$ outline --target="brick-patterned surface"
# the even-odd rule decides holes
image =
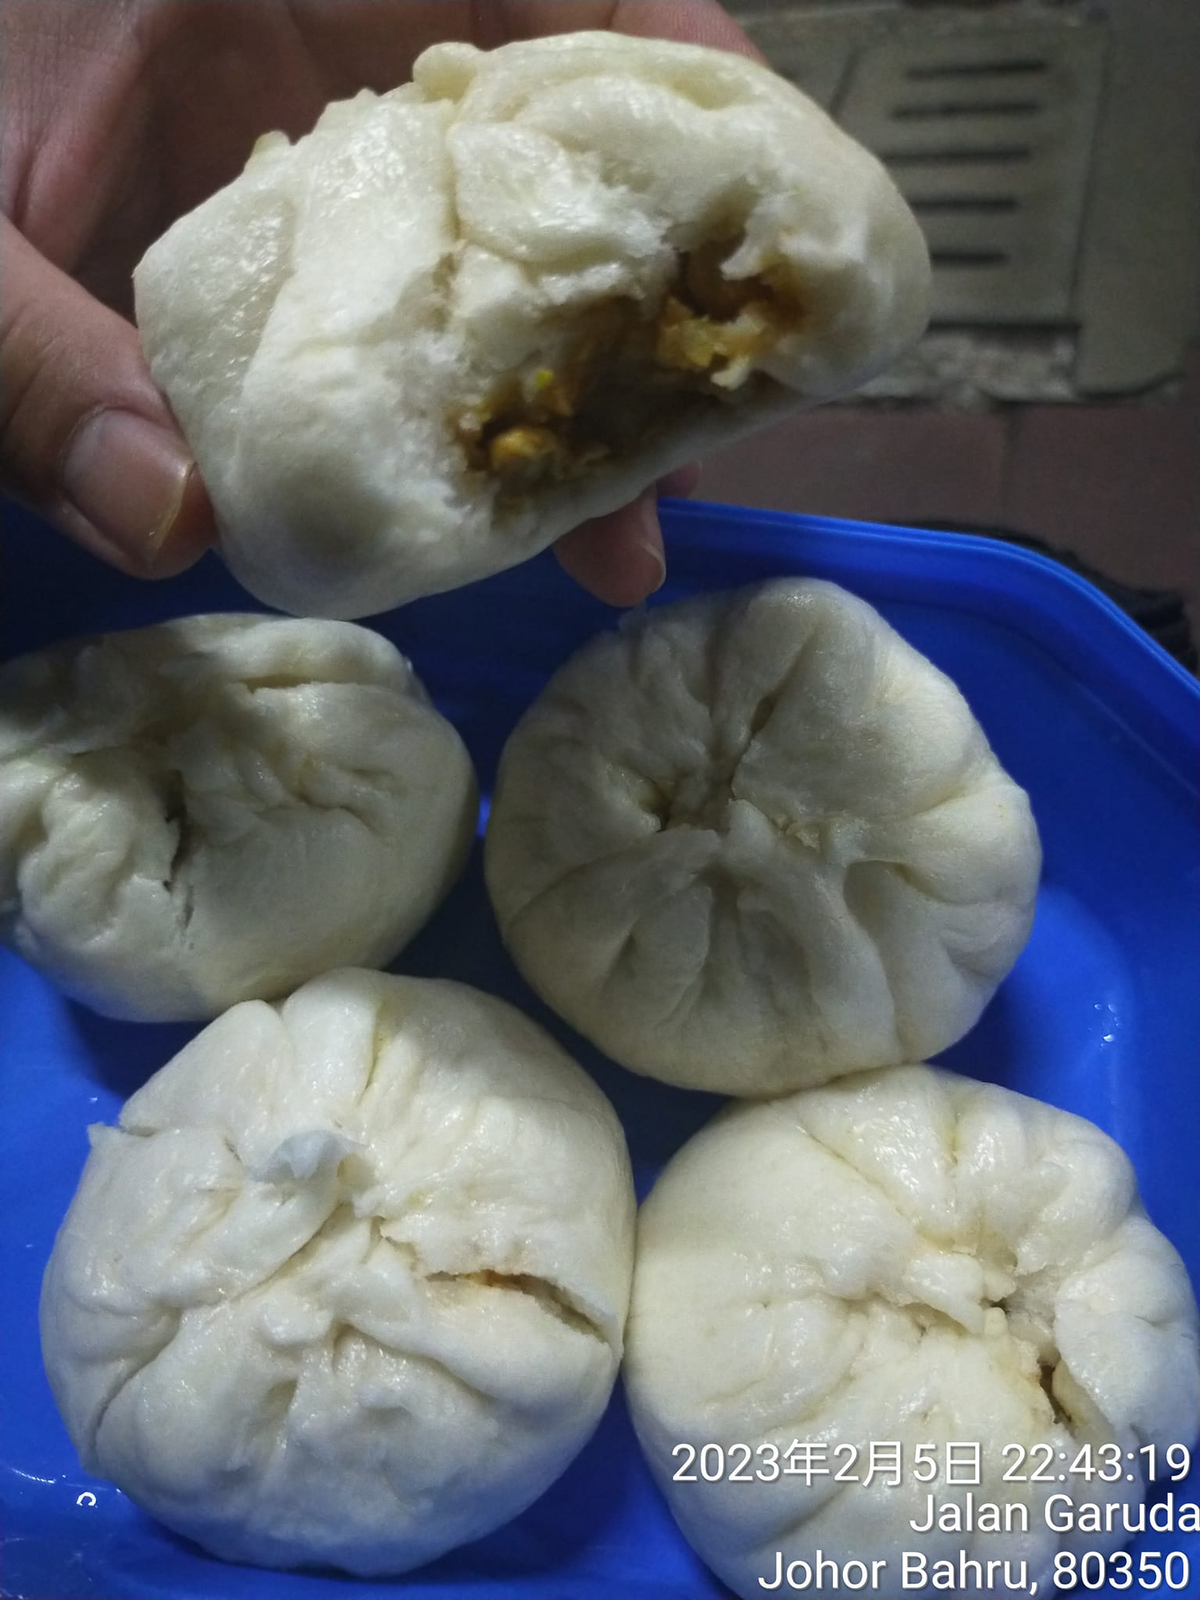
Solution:
[[[708,458],[699,493],[706,498],[761,507],[876,521],[996,523],[1039,536],[1052,544],[1070,549],[1099,570],[1134,585],[1180,589],[1190,602],[1194,633],[1200,638],[1200,351],[1196,347],[1181,398],[1173,406],[1101,405],[1018,406],[986,413],[964,413],[917,407],[894,410],[847,406],[802,413]]]
[[[999,516],[1004,472],[1006,424],[1002,415],[959,413],[917,408],[889,411],[871,408],[837,407],[798,414],[707,459],[698,493],[706,498],[767,508],[866,520],[921,523],[929,519],[995,521]]]
[[[1002,505],[1003,520],[1073,549],[1100,570],[1133,584],[1178,588],[1189,598],[1194,634],[1200,634],[1200,349],[1190,363],[1189,380],[1180,403],[1170,407],[1098,406],[1018,407],[1012,419]]]

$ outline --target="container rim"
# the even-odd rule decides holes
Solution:
[[[1200,793],[1200,683],[1095,585],[1049,557],[984,536],[739,507],[710,502],[663,499],[665,535],[681,534],[668,553],[676,576],[688,575],[688,548],[728,550],[730,523],[736,521],[740,546],[767,567],[821,577],[827,572],[860,581],[864,595],[966,611],[1023,635],[1120,716],[1135,737],[1167,764],[1187,786]]]

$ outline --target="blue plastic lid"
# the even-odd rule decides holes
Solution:
[[[984,539],[678,503],[666,508],[670,579],[654,602],[788,573],[830,578],[861,595],[960,685],[1005,767],[1029,790],[1046,852],[1043,884],[1031,943],[975,1030],[941,1060],[1094,1119],[1120,1142],[1134,1162],[1148,1209],[1200,1281],[1200,981],[1200,688],[1094,587],[1048,560]],[[87,1153],[86,1125],[115,1118],[122,1099],[189,1039],[196,1028],[111,1023],[67,1001],[16,957],[0,951],[0,1215],[2,1593],[27,1600],[360,1600],[397,1593],[397,1585],[223,1565],[161,1528],[112,1487],[83,1473],[55,1410],[40,1363],[36,1308],[42,1270]],[[683,1543],[641,1460],[618,1393],[596,1436],[555,1487],[510,1526],[401,1580],[409,1600],[714,1600],[725,1592]],[[512,572],[374,620],[407,654],[472,751],[486,795],[512,724],[563,658],[616,615],[577,589],[548,554]],[[256,609],[213,557],[169,584],[143,584],[101,567],[16,510],[5,532],[3,653],[10,656],[74,633],[104,631],[197,611]],[[459,978],[513,1000],[550,1029],[598,1078],[622,1115],[642,1194],[666,1160],[718,1105],[717,1099],[638,1079],[600,1057],[538,1003],[503,954],[484,892],[477,849],[463,881],[396,969]],[[1191,1565],[1184,1594],[1200,1595],[1200,1534],[1148,1534],[1130,1548],[1176,1552]],[[1176,1500],[1200,1501],[1200,1467],[1174,1488]]]

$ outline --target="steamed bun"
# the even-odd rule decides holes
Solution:
[[[519,723],[503,754],[486,840],[486,878],[505,943],[526,978],[571,1024],[619,1063],[668,1082],[737,1094],[765,1094],[815,1084],[844,1073],[934,1054],[969,1030],[1026,941],[1032,918],[1041,854],[1026,795],[1002,770],[959,691],[868,605],[829,583],[788,579],[666,606],[590,642],[565,665]]]
[[[436,45],[417,60],[411,85],[330,105],[307,138],[264,137],[240,178],[172,226],[135,272],[137,318],[152,370],[188,435],[217,509],[223,552],[238,578],[265,602],[303,614],[357,617],[515,565],[584,519],[614,509],[698,451],[802,401],[818,401],[862,382],[920,334],[928,313],[930,265],[917,223],[880,165],[792,86],[748,58],[691,45],[584,32],[510,44],[486,54],[466,44]]]
[[[471,760],[454,729],[436,712],[407,662],[386,639],[350,624],[237,616],[196,616],[124,633],[73,641],[0,667],[0,938],[83,1002],[110,1016],[147,1020],[206,1019],[240,999],[274,997],[342,961],[382,966],[410,939],[446,893],[464,863],[478,812]]]
[[[278,1007],[247,1001],[215,1021],[127,1102],[117,1127],[93,1127],[91,1154],[45,1273],[41,1307],[43,1353],[53,1393],[86,1469],[110,1479],[160,1520],[224,1558],[279,1567],[329,1563],[359,1574],[401,1572],[511,1519],[548,1486],[587,1440],[608,1399],[619,1363],[631,1272],[634,1205],[628,1158],[618,1121],[603,1095],[546,1034],[506,1004],[458,984],[345,970],[314,980]]]
[[[898,1596],[905,1549],[934,1561],[1026,1559],[1039,1593],[1051,1593],[1055,1550],[1114,1550],[1127,1533],[1059,1532],[1047,1525],[1046,1497],[1139,1504],[1145,1493],[1143,1444],[1191,1443],[1200,1427],[1200,1375],[1196,1305],[1181,1258],[1144,1215],[1128,1159],[1094,1124],[1029,1098],[922,1065],[876,1071],[768,1103],[740,1105],[720,1115],[675,1156],[641,1210],[625,1374],[635,1426],[654,1472],[687,1539],[737,1595],[758,1597],[782,1560],[888,1561],[879,1592]],[[928,1496],[965,1503],[944,1472],[948,1442],[982,1446],[975,1503],[1023,1503],[1028,1531],[912,1531],[927,1521]],[[680,1443],[749,1446],[748,1481],[676,1482]],[[872,1440],[902,1445],[902,1480],[834,1481],[839,1469],[866,1478]],[[793,1440],[821,1445],[810,1486],[794,1469]],[[1058,1480],[1089,1444],[1099,1475]],[[916,1582],[905,1593],[976,1595],[977,1587]],[[1007,1471],[1024,1471],[1030,1481],[1002,1481]]]

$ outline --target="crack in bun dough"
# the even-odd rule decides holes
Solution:
[[[768,1103],[739,1105],[722,1113],[672,1159],[640,1212],[625,1375],[634,1423],[650,1465],[686,1537],[726,1584],[749,1600],[784,1560],[888,1561],[882,1593],[898,1596],[902,1550],[921,1551],[928,1560],[1025,1560],[1041,1594],[1051,1593],[1054,1551],[1113,1550],[1129,1535],[1053,1531],[1044,1522],[1047,1495],[1139,1505],[1146,1491],[1141,1445],[1191,1444],[1200,1428],[1196,1303],[1181,1259],[1141,1208],[1132,1167],[1117,1145],[1090,1122],[1021,1095],[926,1066],[904,1066],[861,1075]],[[823,1442],[829,1475],[746,1482],[674,1482],[680,1443],[779,1447],[781,1466],[793,1440]],[[974,1502],[1025,1503],[1029,1532],[914,1532],[908,1523],[927,1521],[927,1495],[964,1504],[966,1490],[947,1483],[942,1468],[947,1441],[981,1442],[983,1471]],[[902,1443],[902,1483],[834,1481],[852,1445],[861,1453],[849,1469],[865,1478],[871,1440]],[[1120,1481],[1057,1477],[1088,1443],[1121,1447]],[[1002,1481],[1017,1460],[1005,1445],[1052,1447],[1053,1482]],[[913,1471],[917,1444],[935,1445],[939,1476],[919,1483]],[[1042,1454],[1026,1457],[1026,1473],[1045,1467]],[[918,1585],[907,1591],[920,1600],[936,1590]]]
[[[190,617],[133,631],[71,641],[0,667],[0,938],[75,997],[106,1015],[139,1020],[206,1020],[242,998],[271,998],[340,963],[383,966],[413,936],[456,880],[470,847],[479,807],[471,760],[453,727],[436,711],[408,663],[385,638],[348,623],[220,615]]]
[[[820,401],[863,382],[921,334],[929,311],[929,261],[918,225],[882,166],[789,83],[742,56],[684,44],[583,31],[481,51],[465,44],[438,44],[417,59],[411,85],[328,105],[313,131],[293,145],[280,133],[263,137],[241,177],[179,221],[148,252],[135,273],[137,319],[151,368],[190,440],[217,510],[223,552],[238,578],[263,601],[300,614],[358,617],[518,564],[582,521],[623,505],[671,468],[798,403]]]
[[[786,579],[661,607],[591,641],[561,669],[518,725],[503,752],[484,852],[487,882],[506,946],[525,977],[570,1024],[625,1067],[688,1087],[752,1096],[808,1086],[851,1071],[934,1055],[968,1031],[1024,946],[1032,920],[1041,853],[1026,794],[1002,770],[958,689],[864,602],[826,582]]]
[[[401,1572],[509,1521],[555,1480],[589,1437],[607,1403],[619,1365],[632,1266],[634,1195],[624,1136],[607,1099],[548,1035],[505,1003],[456,983],[342,970],[312,981],[278,1007],[250,1001],[224,1013],[127,1102],[117,1127],[93,1126],[91,1154],[47,1267],[40,1304],[43,1354],[54,1396],[86,1470],[113,1481],[150,1513],[223,1558],[277,1567],[331,1564],[362,1575]]]

